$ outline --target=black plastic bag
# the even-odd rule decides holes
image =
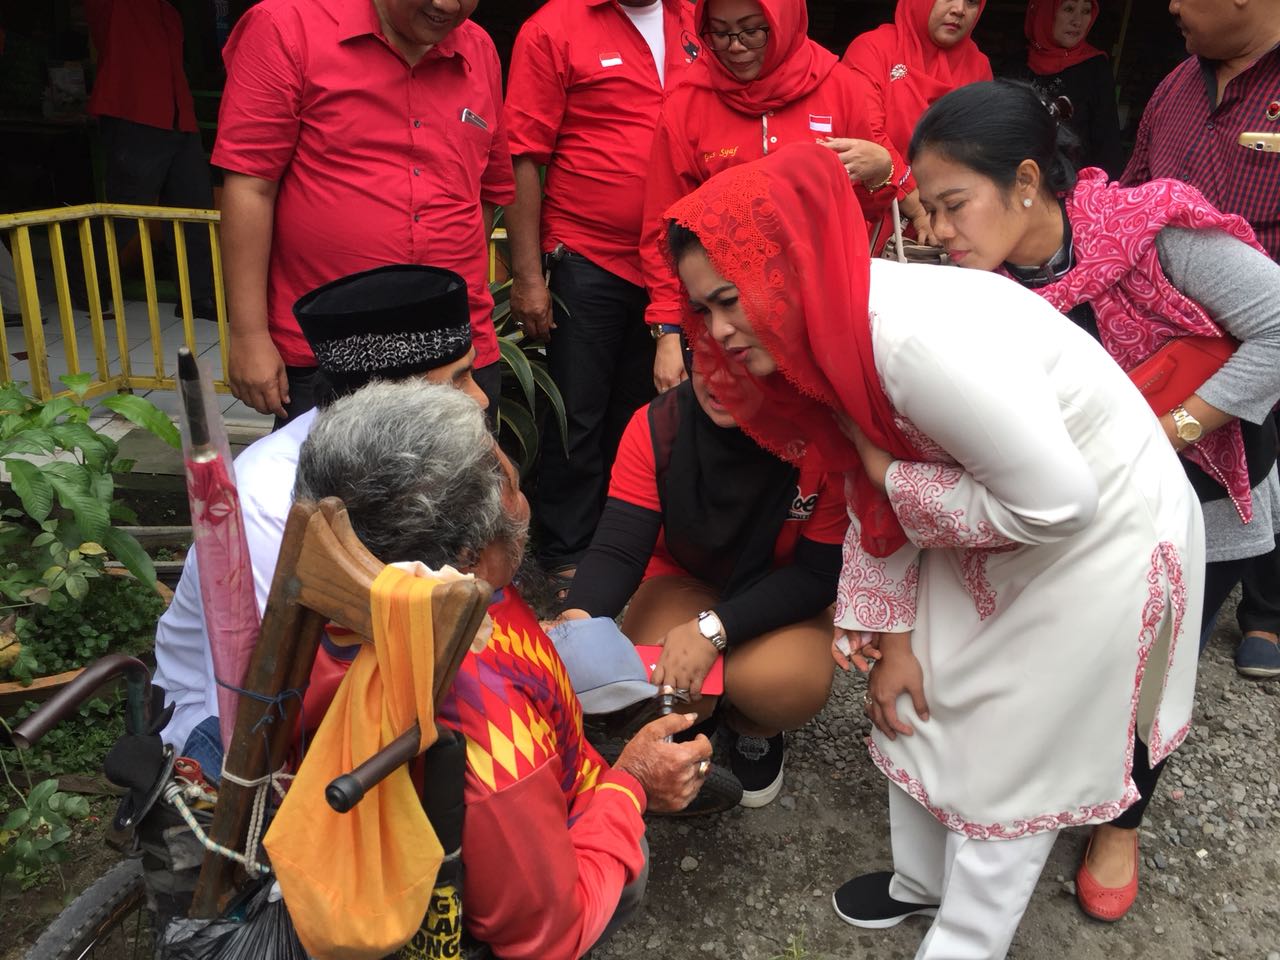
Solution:
[[[267,881],[262,883],[223,917],[214,920],[178,919],[169,924],[162,939],[160,954],[161,960],[310,960],[300,942],[281,898],[271,899],[274,883]]]

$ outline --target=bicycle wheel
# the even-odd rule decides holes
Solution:
[[[86,960],[90,958],[141,958],[154,956],[154,943],[144,886],[142,863],[131,858],[116,864],[72,901],[50,925],[26,955],[26,960]]]

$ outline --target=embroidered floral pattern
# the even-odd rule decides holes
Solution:
[[[918,558],[913,558],[905,568],[900,578],[891,577],[888,570],[889,559],[874,558],[862,548],[857,523],[853,522],[847,531],[844,546],[844,563],[837,591],[834,623],[841,623],[849,616],[861,629],[873,631],[890,631],[913,628],[915,622],[919,569]]]
[[[902,79],[908,75],[908,69],[905,64],[899,63],[891,67],[890,76],[890,82],[896,81]]]
[[[1147,574],[1148,594],[1142,609],[1139,636],[1138,664],[1135,672],[1123,768],[1125,787],[1123,796],[1118,800],[1002,823],[978,823],[935,805],[924,785],[903,768],[897,767],[868,737],[867,744],[872,760],[888,779],[901,787],[945,827],[971,838],[995,840],[1014,839],[1046,831],[1112,820],[1139,799],[1140,794],[1131,776],[1140,692],[1150,653],[1158,637],[1167,607],[1171,607],[1171,629],[1173,634],[1169,652],[1169,666],[1172,662],[1177,642],[1181,639],[1186,608],[1187,594],[1180,555],[1174,543],[1163,541],[1153,549]],[[1151,762],[1156,763],[1168,756],[1185,739],[1190,727],[1189,722],[1166,740],[1160,732],[1158,710],[1148,746]]]
[[[931,438],[926,435],[909,419],[895,412],[894,417],[895,424],[908,441],[918,452],[922,459],[931,462],[947,464],[956,464],[954,458],[944,449]],[[876,320],[874,312],[871,317]]]
[[[1175,546],[1167,541],[1158,544],[1152,558],[1152,565],[1148,575],[1149,591],[1154,591],[1160,582],[1159,566],[1167,580],[1169,600],[1172,607],[1171,639],[1161,693],[1162,698],[1167,686],[1177,644],[1186,640],[1183,633],[1187,596],[1181,559]],[[1163,735],[1160,724],[1160,711],[1156,710],[1150,735],[1149,754],[1152,763],[1156,763],[1168,756],[1183,742],[1190,729],[1190,720],[1167,739]],[[1150,645],[1157,637],[1156,631],[1148,626],[1144,616],[1142,639],[1148,652],[1140,655],[1140,667],[1145,667]],[[1141,684],[1142,669],[1135,679],[1134,725],[1136,725],[1137,691]]]
[[[982,548],[1016,546],[1015,542],[999,534],[988,521],[982,520],[973,528],[964,521],[964,509],[946,509],[944,505],[948,495],[958,487],[965,473],[961,467],[944,464],[896,461],[890,469],[887,480],[889,500],[894,512],[914,543],[923,548]]]
[[[890,781],[900,786],[946,828],[972,839],[987,840],[1010,840],[1062,828],[1112,820],[1139,799],[1139,792],[1126,772],[1127,787],[1124,799],[1004,823],[982,824],[967,820],[958,814],[941,808],[932,802],[924,785],[905,770],[894,766],[891,760],[880,751],[869,737],[867,743],[873,761]]]
[[[973,600],[980,620],[985,620],[996,611],[997,596],[988,579],[986,568],[989,551],[981,550],[964,551],[961,561],[963,584]]]
[[[1177,336],[1220,336],[1224,334],[1199,304],[1188,298],[1168,280],[1159,261],[1156,236],[1165,226],[1222,230],[1260,250],[1253,232],[1241,217],[1217,212],[1195,188],[1174,180],[1158,179],[1130,189],[1110,187],[1102,170],[1086,169],[1066,200],[1076,264],[1061,280],[1035,291],[1064,314],[1084,301],[1093,305],[1103,346],[1124,370],[1129,370]],[[1205,437],[1183,454],[1224,485],[1243,521],[1249,522],[1253,512],[1240,424],[1234,421]]]

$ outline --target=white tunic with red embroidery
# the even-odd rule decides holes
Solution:
[[[835,621],[847,629],[913,633],[912,648],[922,666],[930,720],[921,723],[904,695],[896,707],[917,732],[890,741],[875,731],[868,747],[883,772],[952,830],[983,839],[1009,839],[1040,831],[1113,819],[1139,797],[1130,775],[1135,731],[1148,745],[1154,762],[1168,755],[1187,734],[1193,701],[1204,564],[1203,528],[1199,504],[1155,416],[1129,380],[1097,343],[1028,290],[991,273],[879,261],[872,264],[871,305],[876,366],[903,428],[931,462],[894,462],[886,478],[890,501],[911,542],[888,558],[871,557],[859,548],[856,519],[847,541]]]

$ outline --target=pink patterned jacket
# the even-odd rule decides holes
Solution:
[[[1062,279],[1035,291],[1063,314],[1085,301],[1092,304],[1103,346],[1124,370],[1132,369],[1173,338],[1190,335],[1223,336],[1223,332],[1201,306],[1180,292],[1163,273],[1155,240],[1162,228],[1220,229],[1263,252],[1246,220],[1217,210],[1195,188],[1174,179],[1159,179],[1131,188],[1108,184],[1104,170],[1086,168],[1064,203],[1071,228],[1075,265]],[[1182,452],[1224,486],[1244,522],[1251,521],[1252,509],[1247,465],[1239,422],[1233,421]]]

